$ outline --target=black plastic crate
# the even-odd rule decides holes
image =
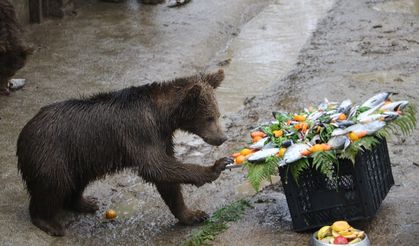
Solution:
[[[287,172],[287,167],[281,167],[279,170],[293,223],[293,227],[295,231],[301,231],[312,229],[331,224],[337,220],[353,221],[372,218],[376,213],[382,201],[385,197],[394,183],[386,140],[382,138],[379,143],[370,151],[359,151],[354,165],[351,161],[344,159],[340,160],[338,169],[339,173],[334,172],[337,177],[337,181],[333,182],[323,175],[314,169],[306,170],[300,175],[298,185],[296,183],[290,172]]]

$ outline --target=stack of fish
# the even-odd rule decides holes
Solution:
[[[281,166],[295,162],[302,158],[308,157],[315,152],[321,151],[338,150],[344,150],[352,143],[365,136],[373,135],[383,128],[390,122],[403,115],[403,111],[409,103],[408,101],[392,101],[390,97],[396,93],[382,92],[372,97],[360,105],[353,105],[351,100],[345,100],[339,104],[337,103],[328,101],[327,99],[316,108],[311,108],[305,109],[302,113],[293,115],[281,112],[272,112],[276,120],[263,124],[254,130],[253,133],[260,132],[264,137],[256,141],[247,148],[251,150],[247,156],[243,157],[248,162],[252,163],[263,162],[267,158],[271,156],[276,156],[280,158],[278,165]],[[226,167],[231,168],[240,167],[241,163],[237,162]]]

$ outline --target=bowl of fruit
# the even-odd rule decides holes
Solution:
[[[356,246],[371,246],[370,242],[367,236],[363,231],[356,229],[352,227],[345,221],[336,221],[330,226],[324,226],[314,233],[311,239],[310,246],[321,246],[340,245],[344,245],[346,244]]]

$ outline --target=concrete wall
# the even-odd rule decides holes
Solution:
[[[29,23],[29,1],[27,0],[9,0],[14,6],[15,8],[18,20],[21,24],[25,24]]]

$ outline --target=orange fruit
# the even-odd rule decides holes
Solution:
[[[306,132],[307,131],[309,127],[308,123],[300,123],[302,124],[301,128],[302,132]]]
[[[278,157],[283,157],[286,151],[286,148],[280,148],[279,152],[277,154]]]
[[[338,120],[342,120],[340,121],[345,120],[347,119],[347,118],[345,114],[341,113],[338,117]]]
[[[264,138],[260,136],[255,136],[257,137],[252,138],[253,143],[257,142],[262,139]]]
[[[246,156],[247,155],[251,154],[252,152],[252,150],[247,148],[245,148],[240,151],[240,155]]]
[[[367,131],[359,131],[361,132],[356,132],[356,133],[359,139],[360,138],[361,138],[367,135]]]
[[[239,155],[239,156],[235,158],[234,162],[238,165],[244,164],[242,163],[246,160],[245,156],[241,155]]]
[[[301,122],[306,120],[306,116],[302,115],[294,115],[293,119],[296,121],[297,121]]]
[[[327,145],[328,144],[316,144],[312,146],[309,150],[312,152],[317,152],[324,151]]]
[[[265,137],[266,135],[264,132],[260,131],[253,131],[255,132],[251,132],[251,136],[252,138],[259,137]]]
[[[115,210],[111,209],[110,209],[106,211],[105,215],[106,219],[113,219],[117,217],[117,214]]]
[[[326,143],[322,144],[321,143],[323,150],[323,151],[327,151],[331,150],[331,146],[328,144],[324,144]]]
[[[353,142],[358,140],[359,139],[358,135],[354,132],[350,132],[348,136],[349,136],[349,139]]]
[[[301,155],[305,156],[309,156],[311,154],[310,150],[306,149],[308,150],[304,150],[300,152],[301,154]]]
[[[234,158],[238,157],[240,154],[241,156],[240,152],[235,152],[237,153],[233,153],[231,156]]]
[[[283,131],[281,130],[276,130],[274,131],[273,132],[274,136],[277,137],[277,138],[282,136],[283,135]]]

